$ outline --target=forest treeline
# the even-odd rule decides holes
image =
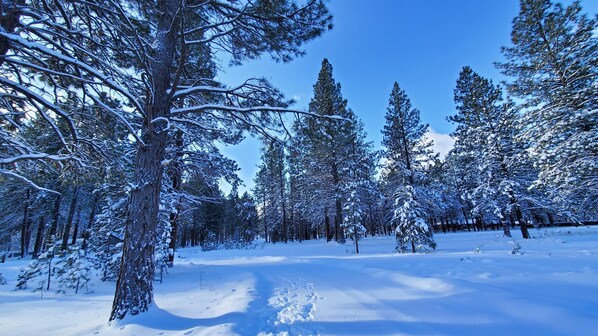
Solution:
[[[396,234],[399,252],[415,252],[436,248],[432,232],[457,228],[478,229],[499,225],[507,236],[515,226],[529,239],[527,227],[569,221],[597,220],[598,165],[597,20],[584,14],[578,1],[566,6],[546,0],[521,0],[519,15],[513,20],[512,45],[502,48],[504,60],[495,64],[510,80],[500,86],[464,66],[453,90],[457,113],[447,119],[455,125],[455,147],[442,160],[434,153],[419,112],[397,82],[390,90],[381,151],[367,140],[362,124],[335,82],[331,63],[324,59],[307,111],[294,111],[283,94],[263,79],[251,79],[233,88],[217,81],[219,55],[227,54],[234,65],[266,54],[285,63],[302,54],[301,45],[331,29],[331,16],[323,1],[311,0],[302,5],[290,0],[220,1],[138,1],[110,0],[99,3],[83,1],[2,1],[0,48],[0,250],[35,260],[21,275],[19,287],[35,286],[49,289],[53,280],[64,290],[82,288],[96,269],[102,280],[118,280],[111,320],[145,311],[152,303],[152,282],[174,262],[176,248],[199,245],[204,249],[249,247],[258,236],[269,242],[316,239],[356,244],[366,235]],[[263,139],[261,162],[252,193],[238,194],[237,164],[219,151],[218,144],[237,145],[250,132]],[[234,187],[228,196],[218,186],[224,180]]]

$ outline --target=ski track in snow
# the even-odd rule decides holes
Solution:
[[[51,291],[44,294],[13,290],[18,272],[29,261],[13,260],[0,265],[0,271],[10,283],[0,287],[0,335],[103,335],[107,336],[184,335],[204,336],[213,335],[233,336],[357,335],[374,336],[407,335],[584,335],[598,327],[598,228],[584,228],[536,230],[537,239],[505,238],[498,232],[482,232],[437,234],[438,250],[428,254],[393,254],[394,242],[392,237],[366,238],[360,245],[363,254],[354,255],[350,244],[342,245],[318,241],[260,246],[252,250],[224,250],[203,252],[196,248],[179,250],[175,268],[170,269],[162,284],[155,282],[155,302],[150,311],[110,325],[106,324],[115,284],[97,282],[89,294],[57,294]],[[515,240],[521,245],[523,254],[515,255],[510,253]]]

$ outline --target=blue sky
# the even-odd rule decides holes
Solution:
[[[249,77],[266,77],[288,97],[297,99],[295,108],[306,109],[323,59],[327,57],[333,67],[335,81],[341,83],[343,97],[348,100],[348,104],[363,121],[369,138],[379,148],[381,140],[381,131],[392,85],[396,81],[411,99],[413,106],[420,110],[422,121],[427,124],[438,134],[437,141],[443,142],[442,134],[449,134],[455,128],[445,118],[454,113],[453,90],[461,68],[467,64],[480,74],[497,82],[504,79],[494,67],[493,63],[502,59],[499,47],[509,45],[512,19],[518,14],[519,0],[331,0],[329,7],[334,16],[334,28],[319,38],[305,45],[306,55],[287,64],[273,62],[265,57],[237,67],[224,67],[219,79],[229,85],[237,84]],[[237,160],[241,169],[239,175],[250,189],[253,185],[253,178],[259,163],[259,141],[247,140],[237,146],[222,149],[224,153]],[[598,12],[598,1],[585,0],[581,2],[586,12],[594,13]]]

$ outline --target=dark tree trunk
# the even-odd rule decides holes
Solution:
[[[0,14],[0,25],[6,33],[13,33],[15,29],[19,24],[19,20],[22,12],[19,8],[25,5],[25,0],[14,0],[12,1],[3,1],[0,4],[2,6],[2,10]],[[0,65],[2,65],[5,61],[4,57],[7,53],[10,48],[10,44],[9,39],[3,36],[0,36],[0,56]]]
[[[334,231],[334,237],[337,242],[344,243],[345,241],[344,233],[341,228],[342,220],[342,202],[340,194],[340,178],[336,159],[333,159],[331,169],[332,177],[332,181],[335,188],[335,208]],[[333,152],[333,158],[337,157]]]
[[[30,195],[31,191],[27,188],[26,195],[24,206],[23,219],[21,227],[21,246],[20,250],[22,259],[26,257],[29,251],[29,242],[28,238],[29,226],[29,217]]]
[[[168,257],[167,264],[168,267],[173,267],[174,263],[176,244],[176,238],[178,234],[178,228],[179,208],[177,204],[177,211],[170,213],[169,217],[169,221],[171,226]]]
[[[60,208],[62,196],[58,195],[55,200],[53,213],[52,220],[50,227],[50,231],[48,233],[48,238],[52,238],[52,237],[56,236],[58,229],[58,225],[60,212]]]
[[[326,235],[327,242],[330,242],[332,239],[332,237],[330,225],[330,220],[328,214],[328,210],[326,207],[324,214],[325,227]]]
[[[411,241],[412,253],[413,253],[417,252],[416,251],[415,243],[413,240]]]
[[[547,215],[549,222],[550,226],[554,226],[555,225],[555,221],[553,216],[552,213],[548,212],[547,211]]]
[[[87,228],[88,230],[93,228],[95,217],[97,206],[100,196],[98,192],[96,192],[93,198],[92,204],[91,205],[91,209],[89,218],[89,222]]]
[[[264,196],[263,207],[264,226],[264,236],[265,242],[269,242],[268,233],[267,219],[266,202],[265,197]]]
[[[504,220],[499,221],[501,222],[502,227],[504,236],[507,237],[512,237],[510,230],[510,227],[508,221]]]
[[[163,168],[162,164],[168,135],[164,129],[165,125],[161,118],[169,118],[171,104],[169,92],[172,81],[173,66],[180,23],[179,10],[180,2],[169,0],[157,0],[159,14],[157,27],[158,34],[154,43],[157,47],[151,61],[150,74],[152,87],[146,98],[146,114],[141,134],[145,145],[139,144],[133,178],[135,187],[131,192],[125,227],[125,234],[121,267],[117,283],[110,320],[122,319],[128,314],[134,315],[148,310],[153,301],[153,281],[155,269],[154,253],[157,233],[159,198]]]
[[[82,210],[78,209],[80,210],[77,213],[75,223],[73,230],[72,240],[71,241],[71,245],[75,245],[76,243],[77,237],[79,232],[80,220],[81,213],[79,212]]]
[[[45,223],[45,219],[43,215],[40,218],[36,234],[36,238],[34,247],[33,256],[34,259],[38,258],[38,257],[41,252],[43,240],[43,236]]]
[[[177,130],[175,137],[175,146],[178,150],[177,157],[174,161],[171,172],[172,186],[174,191],[179,192],[182,186],[182,165],[180,157],[183,155],[182,151],[184,147],[183,134],[182,130]],[[176,240],[178,232],[179,216],[181,205],[181,200],[179,199],[175,207],[175,211],[170,213],[169,217],[170,227],[171,225],[169,248],[167,265],[172,268],[174,264],[176,244]]]
[[[341,226],[342,224],[342,206],[341,199],[337,197],[335,201],[335,206],[336,210],[335,217],[335,238],[337,242],[341,243],[345,243],[346,241],[345,234],[344,236],[344,231]]]
[[[165,136],[146,130],[144,140],[147,146],[145,148],[140,146],[136,160],[136,167],[134,175],[135,187],[131,192],[127,217],[125,225],[125,234],[120,274],[117,281],[115,296],[110,320],[121,319],[128,313],[134,315],[148,310],[153,301],[153,280],[155,269],[154,253],[156,241],[159,198],[162,174],[162,167],[161,163],[164,157],[164,152],[166,141]]]
[[[527,223],[524,218],[522,214],[521,210],[518,206],[516,207],[515,208],[515,212],[517,219],[518,220],[523,239],[529,239],[530,235],[527,227]]]
[[[356,234],[355,237],[355,246],[356,254],[359,254],[359,249],[358,240],[359,240]]]
[[[72,227],[75,212],[77,204],[78,198],[79,187],[77,186],[75,189],[73,197],[71,201],[71,203],[67,220],[63,233],[62,238],[61,250],[63,251],[67,249],[68,242],[70,231]]]

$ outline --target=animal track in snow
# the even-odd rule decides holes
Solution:
[[[314,315],[317,310],[316,303],[320,298],[314,290],[314,285],[310,283],[305,283],[300,280],[288,281],[288,283],[274,290],[274,295],[270,298],[269,303],[271,307],[278,309],[276,325],[285,324],[292,324],[296,322],[309,321],[314,319]]]

